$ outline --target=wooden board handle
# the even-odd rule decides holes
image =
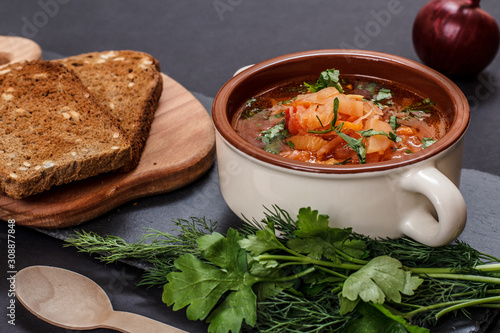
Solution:
[[[17,62],[25,60],[30,60],[41,59],[42,53],[40,46],[35,42],[31,40],[21,37],[9,36],[0,36],[0,68],[10,63]]]

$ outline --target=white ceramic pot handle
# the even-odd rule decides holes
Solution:
[[[255,64],[250,64],[252,65],[248,65],[240,68],[232,75],[235,76],[241,72],[253,66]]]
[[[427,165],[422,168],[408,171],[402,178],[401,183],[402,188],[408,191],[420,193],[429,199],[437,213],[437,219],[433,216],[428,207],[420,207],[413,210],[407,215],[401,226],[403,233],[421,243],[435,247],[447,244],[457,238],[464,229],[467,215],[465,202],[463,197],[456,185],[449,179],[432,165]]]

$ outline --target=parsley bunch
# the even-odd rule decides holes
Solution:
[[[333,68],[321,72],[318,79],[315,83],[311,84],[304,82],[304,85],[308,88],[309,92],[316,92],[327,87],[334,87],[341,93],[343,93],[343,89],[340,83],[339,84],[340,78],[340,71]]]
[[[67,240],[68,244],[87,252],[99,252],[103,261],[116,260],[116,252],[127,253],[124,257],[142,259],[154,264],[144,277],[144,284],[163,286],[163,301],[175,310],[185,309],[189,319],[207,321],[209,332],[356,332],[398,332],[423,333],[445,314],[472,306],[500,308],[500,260],[476,251],[465,243],[459,242],[438,248],[432,248],[415,242],[408,238],[376,240],[355,233],[350,229],[338,229],[329,226],[329,218],[310,208],[300,208],[296,219],[278,207],[273,207],[262,221],[252,221],[237,230],[232,228],[223,234],[214,231],[216,226],[201,219],[173,221],[180,227],[180,236],[175,236],[157,231],[152,231],[137,243],[126,244],[112,236],[102,237],[89,233],[80,233]]]

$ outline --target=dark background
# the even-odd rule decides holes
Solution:
[[[211,99],[238,68],[291,52],[329,48],[353,48],[386,52],[419,61],[412,44],[411,35],[413,19],[426,1],[406,0],[311,1],[229,0],[182,1],[174,0],[135,1],[128,0],[88,1],[65,0],[13,1],[0,0],[0,35],[13,35],[30,38],[40,44],[45,60],[88,52],[118,49],[132,49],[150,53],[160,61],[162,71],[189,90],[210,110]],[[494,255],[500,256],[498,245],[498,217],[500,162],[500,149],[497,143],[500,123],[500,76],[500,56],[497,56],[488,68],[473,81],[455,81],[465,94],[471,106],[471,123],[466,138],[463,166],[465,171],[463,189],[470,212],[479,224],[468,227],[466,235],[476,246],[495,251]],[[75,270],[95,280],[108,292],[115,309],[139,313],[193,332],[207,331],[204,323],[189,323],[182,310],[176,314],[161,303],[161,290],[135,287],[142,273],[141,269],[125,264],[102,264],[86,254],[78,253],[73,248],[64,248],[61,239],[74,230],[70,229],[49,233],[16,226],[16,269],[36,264],[51,265]],[[238,221],[220,198],[215,167],[197,182],[175,192],[142,199],[123,206],[80,227],[102,233],[119,234],[129,240],[136,240],[142,227],[149,226],[169,228],[169,219],[201,216],[220,221],[223,227]],[[15,326],[8,325],[5,308],[8,301],[6,276],[2,281],[0,291],[1,307],[0,332],[66,332],[36,319],[17,302]],[[480,5],[500,22],[500,5],[497,1],[485,0]],[[465,322],[463,329],[458,322],[450,325],[442,331],[469,332],[474,325]],[[1,256],[6,257],[6,223],[0,226]],[[499,321],[488,333],[500,331]],[[388,6],[395,6],[397,13],[391,14]]]

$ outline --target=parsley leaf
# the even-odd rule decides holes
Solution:
[[[199,238],[199,245],[202,250],[202,255],[209,263],[202,261],[191,254],[182,255],[174,262],[175,266],[181,272],[172,272],[167,275],[168,284],[165,284],[162,299],[167,305],[174,305],[173,310],[178,310],[187,306],[187,315],[189,319],[194,320],[208,318],[210,332],[239,332],[243,320],[252,327],[256,321],[256,297],[252,289],[253,284],[258,282],[261,278],[250,275],[247,268],[247,253],[237,244],[242,238],[236,230],[230,228],[226,237],[216,233]],[[227,295],[220,304],[223,295]]]
[[[435,103],[430,100],[430,98],[426,98],[421,101],[414,104],[410,105],[406,107],[402,110],[403,112],[412,111],[420,111],[427,112],[430,110],[425,110],[425,108],[436,105],[435,104]]]
[[[279,154],[282,142],[288,134],[288,130],[285,129],[285,120],[283,119],[276,125],[266,130],[260,132],[261,136],[257,137],[256,140],[261,140],[265,145],[264,150],[274,154]]]
[[[362,138],[358,139],[353,138],[344,133],[338,131],[337,134],[344,139],[349,147],[355,151],[359,159],[359,163],[362,164],[366,163],[366,147],[362,142]]]
[[[401,317],[392,314],[382,306],[377,304],[373,304],[361,303],[357,308],[361,315],[361,318],[355,320],[351,320],[347,325],[343,333],[375,332],[380,333],[429,333],[428,329],[410,325]]]
[[[392,98],[392,94],[389,88],[380,88],[376,95],[372,97],[371,101],[377,106],[382,109],[386,107],[388,105],[392,105],[393,103],[391,99]],[[386,101],[385,105],[380,102]]]
[[[361,90],[364,89],[369,92],[371,96],[373,95],[378,85],[376,82],[370,82],[365,85],[359,85],[358,88],[359,89]]]
[[[259,107],[255,107],[255,105],[257,102],[257,100],[253,97],[247,101],[245,105],[245,109],[243,113],[242,112],[242,117],[246,118],[246,119],[250,118],[264,110],[266,108]]]
[[[391,99],[392,98],[392,94],[390,90],[390,89],[385,88],[381,88],[378,92],[377,95],[374,96],[373,100],[379,102],[387,99]]]
[[[390,132],[388,133],[384,131],[377,131],[373,129],[370,129],[366,130],[358,131],[362,136],[367,138],[368,137],[376,135],[383,135],[390,139],[392,141],[396,143],[401,141],[403,140],[394,133],[395,132]]]
[[[287,243],[288,247],[296,252],[305,254],[314,259],[319,259],[323,256],[335,262],[340,261],[338,257],[338,250],[356,258],[360,258],[365,255],[366,243],[361,240],[348,239],[352,229],[343,229],[333,228],[329,226],[329,219],[327,215],[318,215],[318,211],[313,210],[309,207],[306,208],[301,208],[297,217],[297,229],[294,233],[299,237],[289,240]]]
[[[425,136],[422,140],[422,149],[428,148],[428,147],[437,142],[437,139],[430,138],[426,137]]]
[[[297,217],[298,219],[296,223],[297,225],[297,229],[295,232],[296,235],[300,237],[305,237],[312,236],[326,232],[330,229],[329,224],[329,217],[326,215],[318,214],[318,210],[313,210],[309,207],[299,209]]]
[[[210,315],[207,319],[207,322],[210,323],[208,331],[211,332],[239,332],[241,329],[243,319],[251,326],[255,325],[257,319],[256,312],[256,297],[251,287],[249,286],[230,293],[224,300]]]
[[[255,233],[255,235],[250,235],[246,238],[239,241],[239,245],[244,249],[245,249],[255,256],[268,251],[273,250],[283,249],[284,247],[281,242],[280,243],[276,237],[273,223],[268,223],[264,230],[260,230]]]
[[[287,244],[289,248],[293,250],[298,253],[304,254],[311,258],[316,259],[320,259],[323,257],[327,258],[335,262],[337,261],[337,257],[334,246],[318,236],[318,237],[301,238],[297,238],[289,240]]]
[[[316,92],[327,87],[334,87],[341,93],[343,93],[343,89],[339,83],[339,77],[340,73],[339,70],[333,69],[329,69],[322,72],[319,77],[315,84],[309,84],[304,82],[304,85],[309,88],[309,92]]]
[[[395,132],[400,125],[398,122],[397,116],[396,115],[392,115],[390,118],[389,123],[393,131]]]
[[[345,281],[342,292],[343,296],[354,302],[358,297],[365,302],[371,302],[381,304],[386,300],[401,303],[401,293],[408,295],[412,295],[414,290],[424,281],[416,276],[411,276],[411,272],[403,270],[401,262],[389,256],[380,256],[374,258],[367,264],[356,272],[352,273]]]

